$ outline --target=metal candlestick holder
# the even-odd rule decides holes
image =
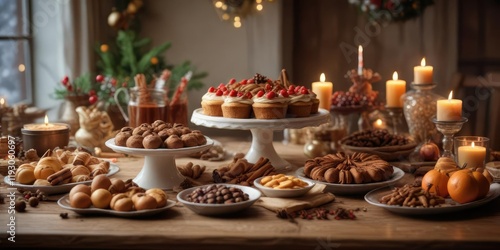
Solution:
[[[438,121],[435,116],[434,118],[433,116],[432,120],[436,125],[437,130],[443,134],[444,136],[442,141],[443,143],[443,147],[444,153],[443,151],[442,157],[447,157],[453,159],[455,159],[452,151],[453,147],[453,140],[454,134],[458,133],[461,129],[464,123],[465,123],[469,120],[468,119],[462,116],[461,120],[455,121]]]
[[[389,116],[391,118],[392,126],[393,131],[391,132],[394,134],[401,134],[404,132],[402,119],[403,119],[403,108],[401,107],[387,107],[386,105],[385,109],[386,109]]]

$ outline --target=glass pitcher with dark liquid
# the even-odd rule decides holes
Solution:
[[[128,100],[127,113],[119,104],[118,106],[125,120],[128,121],[129,126],[136,127],[144,123],[148,123],[150,124],[157,120],[168,121],[168,99],[166,93],[163,89],[147,88],[140,88],[134,87],[129,90],[126,88],[121,88],[116,91],[114,97],[116,102],[119,103],[120,98],[119,97],[122,92],[125,93],[126,98],[124,99]]]

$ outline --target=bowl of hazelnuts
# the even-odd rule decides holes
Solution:
[[[203,215],[220,215],[234,213],[249,207],[260,198],[261,194],[257,189],[246,186],[231,184],[210,184],[191,188],[179,192],[177,196],[177,200],[194,212]]]
[[[357,132],[356,132],[342,139],[341,142],[342,148],[349,153],[359,152],[377,155],[382,159],[388,161],[393,161],[407,158],[415,149],[417,145],[411,138],[400,135],[392,134],[386,129],[369,129]]]

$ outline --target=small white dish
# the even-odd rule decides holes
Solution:
[[[286,198],[297,197],[305,195],[315,184],[315,182],[308,180],[300,179],[303,181],[307,183],[308,185],[304,187],[295,189],[278,189],[267,187],[264,186],[260,184],[260,181],[265,177],[260,177],[254,180],[254,186],[260,190],[264,195],[268,197],[279,198]]]
[[[500,182],[500,161],[494,161],[490,162],[487,162],[485,166],[488,171],[494,179],[494,182]]]
[[[244,209],[249,207],[256,201],[260,198],[261,192],[255,188],[239,185],[219,183],[215,185],[224,185],[228,187],[235,187],[240,189],[249,196],[249,199],[245,201],[229,204],[212,204],[198,203],[187,201],[187,197],[197,188],[202,188],[215,184],[211,184],[190,188],[182,191],[177,194],[177,200],[185,206],[194,212],[201,215],[221,215],[233,213]]]

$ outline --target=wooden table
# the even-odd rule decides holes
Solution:
[[[43,202],[36,208],[28,207],[27,212],[15,214],[16,232],[15,243],[8,242],[6,230],[9,217],[7,213],[7,204],[0,205],[0,243],[1,249],[19,248],[38,249],[46,248],[55,249],[131,249],[279,249],[329,249],[378,248],[383,249],[394,248],[398,249],[413,248],[457,248],[464,249],[493,248],[497,249],[500,245],[500,198],[481,207],[471,210],[447,214],[421,217],[398,215],[364,202],[363,196],[347,197],[337,195],[336,201],[327,206],[331,208],[342,207],[348,209],[361,208],[355,220],[310,220],[298,219],[293,223],[285,219],[280,219],[272,212],[261,207],[255,206],[236,214],[223,217],[207,217],[198,215],[181,205],[177,205],[171,209],[154,217],[139,219],[129,219],[106,216],[84,216],[62,209],[54,202]],[[275,148],[280,155],[298,168],[307,160],[302,151],[303,145],[284,145],[280,142],[275,142]],[[133,178],[139,171],[143,163],[143,158],[119,158],[117,162],[121,169],[115,176],[124,179]],[[215,138],[220,140],[226,148],[235,152],[246,152],[250,144],[250,138],[236,141],[226,138]],[[184,158],[176,160],[179,166],[189,161],[206,165],[209,169],[202,178],[210,178],[210,171],[225,162],[209,162],[193,159]],[[407,173],[400,183],[412,181],[414,176]],[[68,211],[69,219],[63,219],[59,215]],[[3,194],[7,192],[5,182],[1,190]],[[169,197],[175,200],[175,193],[171,192]]]

